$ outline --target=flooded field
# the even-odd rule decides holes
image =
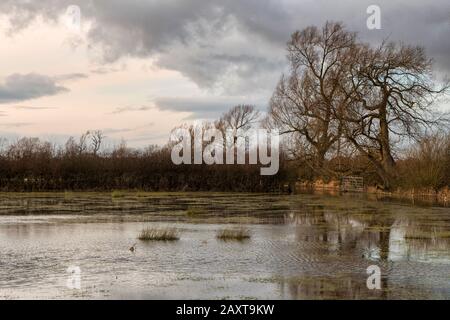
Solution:
[[[441,207],[422,207],[399,203],[367,200],[363,197],[339,196],[199,193],[116,193],[0,194],[0,299],[88,299],[290,299],[450,299],[450,209]],[[179,239],[171,241],[141,241],[136,238],[144,228],[175,228]],[[366,268],[375,264],[381,268],[381,290],[368,290]],[[216,237],[221,230],[247,229],[250,238],[224,240]]]

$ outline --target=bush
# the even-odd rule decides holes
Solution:
[[[432,189],[436,191],[446,186],[450,186],[450,135],[437,134],[425,138],[407,152],[407,157],[397,163],[399,175],[399,186],[403,188],[415,188]]]

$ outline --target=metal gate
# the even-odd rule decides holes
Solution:
[[[363,192],[364,190],[364,181],[363,177],[353,176],[346,176],[341,178],[340,189],[341,191],[352,192]]]

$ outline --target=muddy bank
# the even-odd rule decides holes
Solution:
[[[413,204],[436,205],[448,207],[450,204],[450,188],[448,187],[443,188],[438,191],[424,188],[420,189],[410,189],[408,190],[400,189],[390,192],[383,191],[374,186],[364,186],[363,190],[359,193],[367,194],[368,198],[373,198],[381,200],[398,200],[407,201]],[[333,180],[329,182],[325,182],[321,180],[318,180],[314,182],[298,182],[295,186],[296,192],[301,193],[303,192],[322,193],[333,195],[338,195],[347,192],[341,189],[339,181]]]

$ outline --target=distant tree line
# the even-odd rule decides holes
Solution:
[[[152,191],[165,190],[265,191],[282,191],[297,181],[337,180],[346,175],[364,176],[366,184],[377,186],[385,190],[397,188],[430,188],[436,190],[450,185],[450,140],[448,116],[435,109],[440,99],[445,98],[449,88],[448,82],[433,79],[431,60],[427,58],[423,48],[384,42],[376,47],[358,41],[356,34],[346,30],[341,23],[327,22],[322,28],[312,27],[293,33],[287,47],[290,72],[282,76],[272,96],[267,114],[263,115],[250,105],[239,105],[232,108],[215,121],[205,122],[200,127],[186,124],[177,127],[188,129],[193,137],[200,130],[215,128],[224,133],[223,147],[237,143],[236,138],[253,128],[278,129],[283,137],[280,155],[280,170],[275,176],[260,176],[260,165],[173,165],[170,155],[174,142],[170,141],[162,147],[152,146],[139,150],[128,148],[124,142],[109,152],[101,150],[105,137],[101,131],[86,132],[77,139],[71,137],[62,147],[34,138],[23,138],[13,143],[0,145],[0,189],[9,191],[138,189]]]
[[[100,151],[105,137],[101,131],[84,132],[78,139],[72,137],[68,139],[64,146],[58,146],[36,138],[24,138],[9,144],[4,144],[0,151],[0,191],[41,191],[64,190],[97,190],[136,189],[150,191],[228,191],[273,192],[282,191],[286,180],[287,170],[283,156],[280,157],[280,170],[276,176],[260,176],[260,165],[205,165],[173,165],[171,158],[172,142],[161,147],[151,146],[141,150],[128,148],[124,142],[109,151]],[[249,129],[257,117],[257,112],[252,106],[237,106],[214,123],[205,122],[203,127],[217,126],[223,129],[235,126],[238,130]],[[196,127],[185,125],[192,130]]]

